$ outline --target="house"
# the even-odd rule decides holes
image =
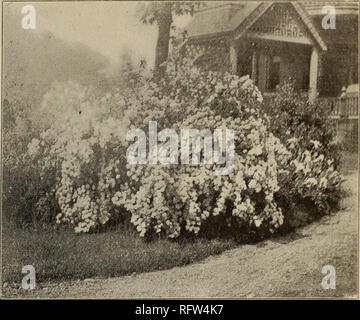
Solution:
[[[185,29],[187,33],[187,38],[182,45],[181,50],[187,55],[194,57],[195,63],[205,68],[218,71],[227,71],[240,76],[249,75],[264,95],[273,92],[280,83],[290,77],[295,83],[296,89],[307,93],[311,100],[320,97],[325,97],[335,113],[341,103],[342,109],[340,113],[351,115],[357,121],[358,109],[357,105],[358,97],[351,99],[348,106],[346,98],[339,104],[337,100],[343,89],[358,83],[358,2],[336,2],[331,4],[332,8],[323,8],[328,4],[316,2],[210,2],[195,13],[192,19]],[[329,27],[329,13],[335,13],[334,17],[335,23]],[[333,8],[336,12],[328,11]],[[334,113],[334,117],[341,116]]]

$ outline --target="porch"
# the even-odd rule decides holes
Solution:
[[[249,75],[262,93],[266,95],[276,91],[277,86],[281,85],[284,81],[291,80],[295,86],[297,91],[307,93],[310,99],[313,100],[318,96],[318,79],[320,63],[319,58],[319,48],[308,43],[280,41],[247,35],[240,41],[233,41],[230,47],[230,57],[231,73],[241,76],[245,75]]]

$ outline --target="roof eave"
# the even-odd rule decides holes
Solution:
[[[231,36],[233,33],[232,29],[227,31],[223,31],[221,32],[204,34],[193,36],[189,36],[188,41],[188,42],[192,42],[203,41],[208,40],[212,38],[216,38],[224,36]]]

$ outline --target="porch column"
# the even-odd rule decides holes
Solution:
[[[238,54],[236,45],[234,40],[233,39],[230,43],[230,70],[232,74],[237,74]]]
[[[251,79],[252,79],[254,84],[258,83],[257,82],[257,54],[255,50],[253,51],[252,60],[252,70]]]
[[[310,62],[310,67],[309,88],[309,99],[310,101],[314,101],[316,99],[317,95],[317,84],[318,76],[319,58],[319,54],[318,49],[314,46],[312,49],[311,57]]]
[[[258,60],[258,75],[257,73],[258,78],[257,85],[258,87],[261,92],[265,92],[266,91],[269,80],[269,63],[270,61],[269,56],[264,54],[260,54]]]

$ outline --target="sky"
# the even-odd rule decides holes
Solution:
[[[4,15],[7,9],[18,11],[20,13],[23,6],[29,4],[34,5],[36,12],[36,33],[51,32],[60,39],[71,42],[79,42],[99,52],[110,59],[110,63],[117,63],[124,49],[129,49],[134,52],[137,58],[145,57],[151,67],[154,62],[155,50],[157,35],[157,27],[142,24],[136,14],[138,6],[137,2],[127,2],[123,1],[119,2],[108,1],[100,2],[51,2],[5,3]],[[191,18],[186,16],[175,18],[175,24],[179,27],[184,27]]]

